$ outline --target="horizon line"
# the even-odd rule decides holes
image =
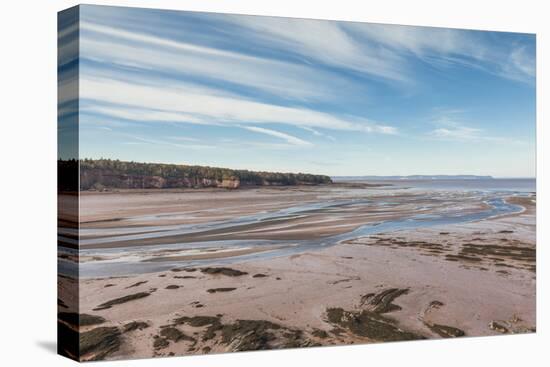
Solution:
[[[100,158],[94,158],[86,157],[84,158],[78,158],[78,160],[116,160],[126,162],[131,162],[145,164],[164,164],[171,165],[194,166],[198,166],[236,170],[261,171],[268,172],[289,173],[296,174],[300,173],[305,174],[323,175],[332,178],[336,178],[349,177],[353,178],[366,177],[399,177],[422,176],[464,176],[485,177],[489,177],[492,179],[536,179],[536,176],[498,176],[487,174],[468,174],[464,173],[458,174],[389,174],[382,175],[370,174],[340,175],[335,175],[323,173],[309,173],[308,170],[301,171],[283,170],[262,170],[246,168],[237,168],[220,165],[176,163],[156,162],[152,161],[146,162],[142,161],[107,158],[102,157]],[[58,160],[70,160],[68,159],[58,158]]]

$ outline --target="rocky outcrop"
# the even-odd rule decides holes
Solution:
[[[81,178],[80,183],[82,189],[102,191],[109,188],[130,189],[152,189],[175,188],[217,188],[238,189],[241,181],[237,178],[219,180],[204,178],[189,178],[185,177],[179,178],[165,178],[158,176],[119,174],[102,170],[94,169],[92,170],[81,170]]]

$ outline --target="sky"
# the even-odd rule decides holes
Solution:
[[[81,158],[107,158],[136,161],[204,165],[254,170],[315,173],[337,176],[436,174],[475,174],[499,177],[535,177],[535,35],[379,24],[173,11],[80,5],[80,23],[68,23],[59,30],[59,42],[80,46],[77,59],[60,46],[60,81],[65,74],[78,79],[79,154]],[[74,106],[73,95],[60,97],[60,108]]]

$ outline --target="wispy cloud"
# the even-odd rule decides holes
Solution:
[[[322,128],[324,129],[392,134],[396,132],[396,127],[377,123],[361,118],[345,118],[305,108],[283,106],[253,101],[228,95],[221,95],[218,91],[205,88],[198,89],[184,83],[163,86],[145,85],[111,79],[82,77],[80,83],[80,92],[81,98],[95,102],[83,108],[83,113],[94,113],[141,121],[162,122],[176,122],[207,125],[265,124],[271,123],[302,127]]]
[[[300,146],[312,146],[313,144],[309,142],[289,134],[274,130],[260,127],[252,126],[239,126],[242,128],[250,131],[267,135],[279,138],[284,140],[293,145]]]
[[[521,144],[525,143],[520,140],[508,138],[508,137],[488,135],[487,131],[467,126],[457,125],[454,127],[444,127],[432,130],[428,135],[432,138],[441,140],[465,142],[481,143],[479,142],[496,143]]]
[[[208,80],[219,80],[252,88],[286,98],[305,99],[325,99],[330,98],[332,87],[343,87],[352,88],[352,86],[337,76],[311,67],[283,61],[236,52],[153,36],[144,33],[134,32],[84,21],[80,24],[83,31],[81,47],[83,57],[94,61],[150,71],[170,72],[181,77],[199,76]]]
[[[292,54],[300,54],[304,59],[323,63],[327,65],[351,70],[371,76],[393,81],[408,82],[411,78],[403,71],[404,63],[400,56],[365,42],[360,42],[348,31],[342,22],[333,22],[316,20],[287,18],[223,15],[219,19],[250,30],[245,33],[258,42],[267,43]]]
[[[172,147],[190,149],[211,149],[215,148],[215,146],[203,144],[185,144],[175,143],[166,139],[156,139],[146,138],[139,136],[132,136],[128,135],[128,137],[135,139],[138,142],[155,145],[169,146]]]
[[[459,65],[481,70],[504,78],[531,83],[535,80],[535,55],[534,50],[519,42],[511,42],[507,39],[502,41],[491,32],[475,31],[441,28],[418,27],[394,25],[350,23],[346,25],[364,37],[365,42],[376,44],[398,54],[404,59],[408,59],[407,55],[413,55],[417,58],[434,66],[442,68]]]
[[[533,82],[536,75],[536,61],[535,57],[534,52],[530,52],[527,48],[523,46],[519,46],[512,50],[513,51],[509,54],[508,61],[509,61],[505,66],[503,71],[510,79],[515,79],[523,81],[526,77]]]
[[[172,136],[168,139],[179,141],[193,142],[197,142],[201,140],[200,139],[188,137],[182,136]]]
[[[457,125],[452,127],[439,128],[435,129],[428,134],[430,137],[443,140],[467,142],[486,142],[505,143],[522,144],[523,141],[511,138],[499,136],[488,135],[487,131],[477,128],[461,125]]]
[[[269,123],[283,124],[303,128],[315,129],[316,135],[322,135],[333,141],[331,136],[317,129],[327,129],[387,134],[395,134],[397,127],[372,121],[363,116],[339,116],[309,108],[274,103],[254,96],[237,94],[231,85],[211,85],[211,80],[220,80],[233,85],[240,85],[275,95],[283,99],[291,99],[294,105],[306,100],[335,99],[337,90],[352,92],[358,87],[337,75],[313,66],[202,45],[132,30],[98,24],[85,20],[81,24],[82,33],[81,50],[82,59],[94,62],[83,67],[80,85],[81,98],[94,101],[81,109],[85,113],[92,113],[116,119],[146,122],[173,122],[208,125],[262,124]],[[117,65],[123,69],[115,71],[110,68],[98,67],[97,65]],[[171,74],[169,79],[159,76],[158,71]],[[340,31],[335,31],[335,37],[345,37]],[[143,70],[133,75],[127,70]]]
[[[446,139],[459,140],[481,140],[487,138],[480,135],[483,130],[475,128],[464,126],[455,126],[453,127],[438,128],[431,131],[430,135],[434,137]]]
[[[111,138],[115,136],[119,137],[121,141],[120,143],[124,145],[152,145],[166,147],[178,148],[194,150],[213,149],[217,146],[202,143],[199,139],[190,138],[178,136],[173,136],[152,138],[130,133],[118,131],[118,129],[113,129],[109,127],[101,126],[97,127],[93,126],[94,129],[98,131],[104,131],[108,132],[108,136]],[[90,129],[91,126],[83,125]]]
[[[250,39],[258,39],[291,53],[298,53],[307,59],[351,70],[391,81],[406,82],[407,86],[416,81],[412,72],[412,61],[418,59],[437,67],[447,67],[459,65],[481,70],[501,77],[524,82],[533,82],[535,51],[520,42],[510,43],[508,39],[500,40],[490,32],[485,32],[454,29],[351,22],[333,22],[316,20],[244,16],[219,16],[219,18],[250,30]]]
[[[486,142],[509,143],[521,143],[521,141],[502,136],[491,135],[484,129],[478,127],[474,127],[469,124],[464,123],[460,121],[460,116],[465,112],[458,109],[444,109],[435,109],[437,118],[432,119],[431,124],[437,127],[429,131],[427,135],[431,138],[441,140],[465,142]]]
[[[312,133],[312,134],[316,136],[323,137],[334,142],[337,140],[332,136],[324,133],[312,128],[308,127],[302,127],[302,129],[303,129]]]

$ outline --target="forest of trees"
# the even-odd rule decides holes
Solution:
[[[85,190],[95,189],[100,190],[114,188],[157,188],[214,187],[237,188],[241,186],[260,185],[307,185],[328,184],[332,182],[329,176],[297,173],[263,172],[201,166],[132,162],[107,159],[82,159],[80,163],[80,189]],[[64,167],[68,162],[60,162],[58,167]]]

